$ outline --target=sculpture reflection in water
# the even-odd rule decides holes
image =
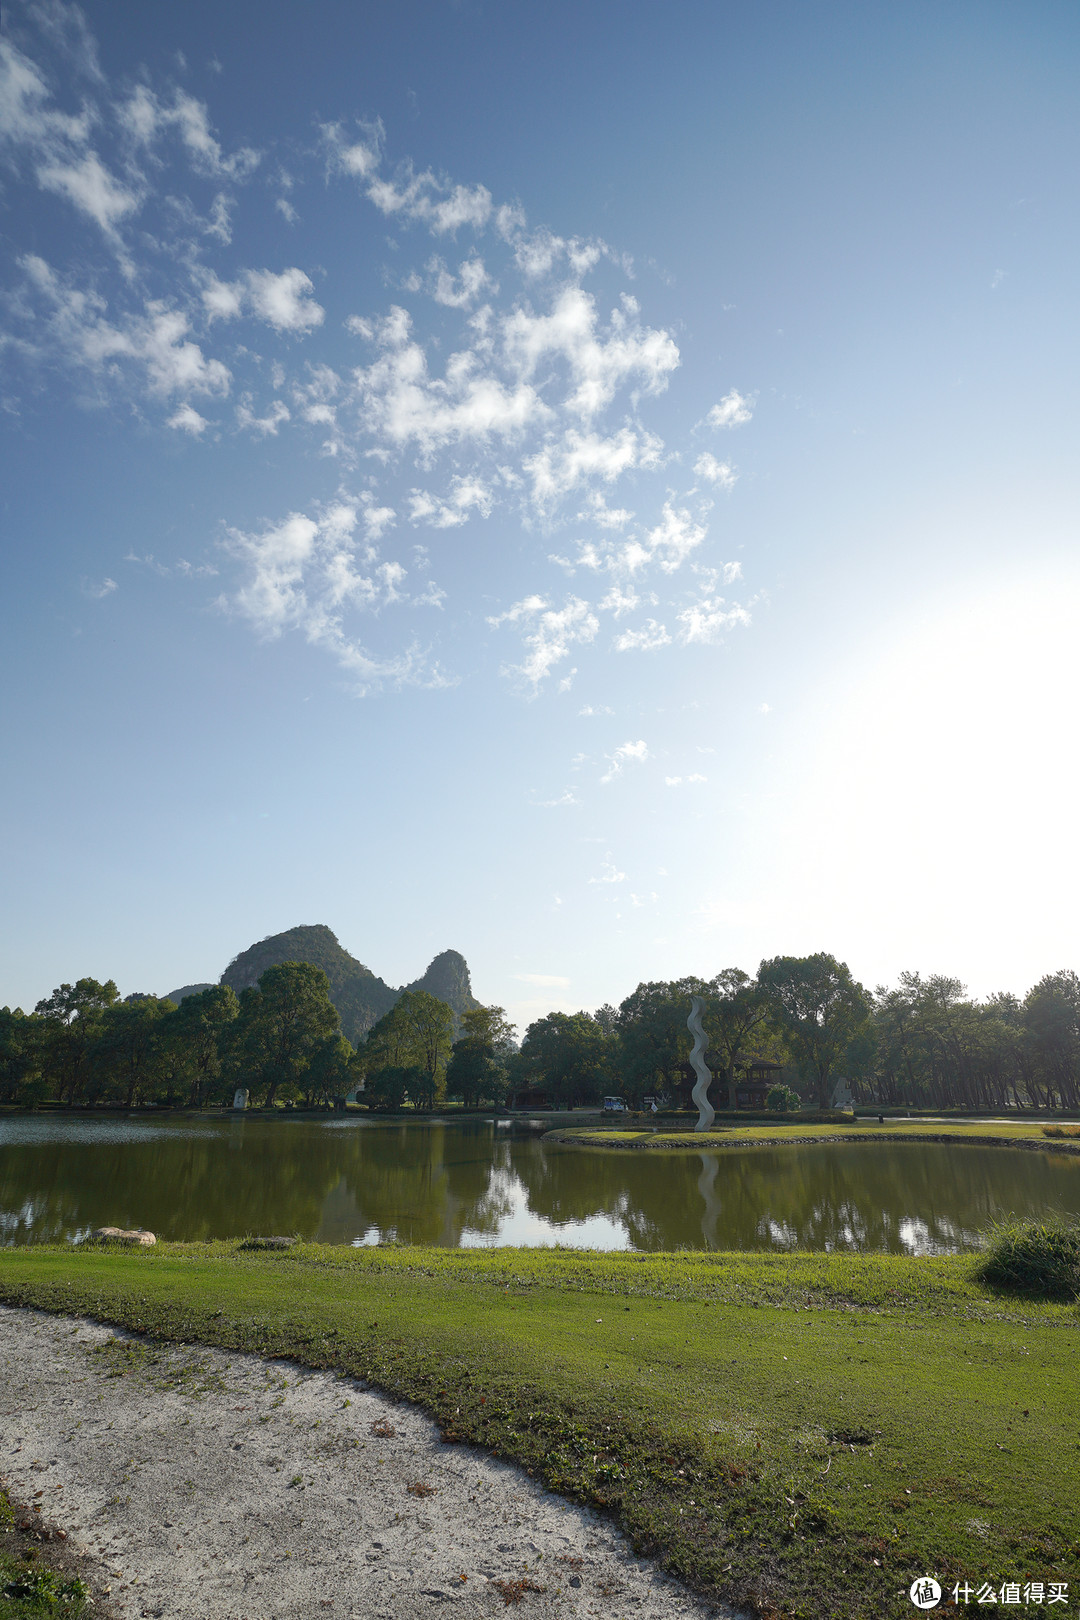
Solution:
[[[694,995],[691,1006],[691,1012],[687,1020],[687,1028],[694,1037],[694,1043],[689,1060],[697,1076],[691,1097],[698,1107],[699,1116],[695,1131],[709,1130],[715,1119],[715,1112],[708,1099],[708,1090],[712,1076],[704,1060],[706,1042],[702,1021],[702,999]]]
[[[701,1218],[701,1229],[705,1249],[715,1250],[720,1247],[718,1232],[723,1205],[715,1189],[719,1166],[719,1154],[702,1152],[700,1156],[702,1167],[697,1183],[698,1191],[704,1202],[704,1211]]]

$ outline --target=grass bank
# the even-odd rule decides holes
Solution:
[[[974,1282],[972,1260],[812,1255],[600,1254],[584,1251],[361,1249],[300,1245],[284,1253],[239,1251],[235,1244],[166,1244],[141,1252],[35,1247],[0,1251],[0,1300],[84,1315],[159,1337],[277,1356],[363,1378],[432,1412],[448,1440],[469,1441],[518,1462],[555,1489],[615,1514],[640,1548],[710,1593],[767,1615],[848,1620],[910,1613],[907,1584],[928,1570],[944,1580],[1077,1580],[1080,1570],[1080,1416],[1075,1375],[1080,1329],[1077,1307],[996,1300]]]
[[[704,1148],[837,1141],[866,1142],[870,1141],[957,1142],[985,1146],[1009,1146],[1056,1152],[1080,1153],[1080,1141],[1048,1136],[1044,1124],[1036,1121],[982,1122],[933,1122],[900,1119],[884,1125],[856,1123],[849,1119],[844,1123],[806,1123],[719,1125],[707,1131],[638,1128],[582,1127],[554,1129],[545,1134],[545,1142],[580,1146],[646,1150],[700,1150]]]

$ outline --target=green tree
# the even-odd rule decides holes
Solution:
[[[616,1065],[620,1083],[628,1098],[639,1106],[644,1094],[657,1091],[676,1092],[694,1085],[694,1075],[688,1061],[693,1041],[687,1027],[693,994],[708,995],[708,986],[700,979],[689,977],[678,981],[641,983],[620,1005],[616,1015],[617,1051]]]
[[[1074,972],[1064,971],[1045,976],[1029,992],[1023,1004],[1024,1047],[1029,1055],[1032,1098],[1039,1106],[1062,1107],[1072,1110],[1080,1108],[1080,980]]]
[[[83,978],[73,985],[65,983],[36,1005],[35,1012],[40,1020],[37,1031],[39,1036],[38,1061],[41,1073],[59,1101],[76,1102],[91,1079],[91,1051],[100,1033],[103,1014],[119,1000],[119,991],[112,979],[103,984],[91,978]]]
[[[415,1101],[415,1096],[426,1084],[426,1073],[416,1066],[402,1065],[385,1065],[368,1073],[365,1090],[365,1096],[370,1106],[377,1109],[394,1110],[400,1109],[406,1100]]]
[[[244,989],[239,999],[239,1010],[229,1045],[229,1076],[261,1093],[263,1106],[272,1106],[279,1092],[290,1097],[298,1094],[317,1046],[339,1028],[339,1016],[329,998],[329,982],[324,970],[305,963],[287,962],[270,967],[261,975],[257,989]]]
[[[547,1087],[554,1105],[570,1108],[598,1100],[612,1081],[616,1044],[590,1013],[583,1011],[570,1015],[556,1011],[528,1026],[515,1069],[526,1082]]]
[[[404,991],[394,1010],[412,1036],[410,1042],[414,1066],[424,1073],[422,1105],[430,1108],[444,1095],[446,1068],[453,1042],[454,1010],[445,1002],[425,991]]]
[[[461,1037],[454,1043],[446,1074],[446,1088],[449,1095],[460,1096],[466,1108],[499,1101],[506,1093],[509,1060],[514,1050],[515,1027],[507,1021],[504,1008],[481,1006],[466,1011],[461,1018]]]
[[[41,1020],[34,1015],[27,1015],[19,1008],[3,1007],[0,1011],[0,1098],[3,1102],[27,1105],[43,1100],[47,1093],[47,1083],[41,1074],[38,1059],[38,1030]]]
[[[407,1087],[411,1101],[417,1106],[430,1108],[443,1092],[447,1061],[451,1051],[454,1015],[448,1004],[424,991],[405,991],[392,1008],[374,1025],[358,1055],[357,1064],[366,1074],[365,1095],[378,1071],[389,1069],[414,1071],[412,1081]]]
[[[871,1000],[861,985],[853,978],[847,966],[825,952],[803,958],[777,957],[761,963],[757,981],[785,1032],[804,1078],[813,1081],[819,1109],[829,1107],[831,1081],[840,1071],[857,1040],[865,1037],[871,1014]]]
[[[724,1107],[735,1109],[735,1071],[737,1064],[749,1054],[752,1045],[757,1056],[763,1055],[759,1049],[768,1035],[773,1010],[760,985],[738,968],[728,968],[720,972],[708,983],[704,1000],[703,1025],[709,1040],[708,1065],[721,1080],[725,1096]]]
[[[326,1037],[315,1046],[304,1079],[305,1100],[309,1107],[319,1103],[324,1104],[342,1102],[354,1084],[352,1064],[354,1053],[350,1042],[338,1031]]]
[[[168,1014],[176,1011],[176,1004],[165,998],[133,995],[107,1008],[102,1016],[98,1034],[90,1053],[96,1095],[123,1100],[128,1109],[149,1098],[164,1070],[162,1033]]]
[[[170,1016],[168,1029],[162,1033],[174,1042],[178,1075],[184,1079],[188,1087],[187,1106],[204,1107],[220,1086],[228,1032],[240,1012],[238,998],[229,986],[220,984],[187,996]]]

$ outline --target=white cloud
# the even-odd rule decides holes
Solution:
[[[469,187],[438,180],[429,170],[416,176],[406,164],[397,181],[375,177],[367,188],[367,196],[383,214],[408,220],[425,222],[434,235],[454,234],[465,225],[481,231],[492,215],[492,194],[482,185]]]
[[[211,275],[202,290],[202,301],[210,320],[237,318],[246,310],[281,332],[307,332],[322,324],[326,312],[310,295],[314,289],[310,278],[296,266],[277,274],[266,270],[246,272],[241,279],[228,284]]]
[[[626,873],[619,870],[609,858],[601,863],[601,875],[592,877],[588,880],[590,885],[601,884],[618,884],[626,881]]]
[[[665,785],[669,787],[674,787],[679,785],[683,782],[683,778],[677,775],[675,776],[665,776]]]
[[[628,630],[621,633],[614,641],[614,648],[619,652],[628,650],[651,651],[669,645],[672,639],[665,626],[650,617],[641,629],[634,631]]]
[[[610,716],[615,712],[608,706],[600,706],[586,705],[578,711],[580,717]]]
[[[588,521],[605,530],[622,529],[634,518],[634,513],[626,508],[609,508],[601,491],[591,491],[588,497],[585,510],[578,513],[578,521]]]
[[[19,261],[31,287],[47,307],[46,327],[50,344],[67,363],[83,366],[97,373],[116,373],[123,361],[131,361],[140,369],[149,392],[164,396],[175,393],[226,394],[232,381],[228,369],[218,360],[206,358],[200,346],[187,337],[189,319],[182,311],[168,307],[161,301],[148,301],[140,313],[127,314],[117,326],[105,319],[107,304],[99,295],[84,293],[64,283],[46,262],[34,254]]]
[[[252,407],[252,394],[246,393],[241,396],[236,412],[238,425],[241,429],[253,432],[261,437],[276,436],[280,427],[291,420],[291,414],[284,402],[279,399],[273,400],[266,414],[260,418],[256,416]]]
[[[82,587],[84,594],[94,600],[100,600],[118,590],[117,582],[110,577],[106,577],[99,582],[95,583],[84,581]]]
[[[513,243],[516,266],[528,279],[535,280],[547,276],[557,267],[567,263],[575,276],[584,276],[604,257],[615,257],[601,239],[564,238],[543,227],[530,232],[526,232],[524,216],[512,209],[499,210],[497,228],[504,239]]]
[[[144,84],[139,86],[118,110],[120,122],[132,139],[139,145],[150,147],[167,131],[178,135],[196,172],[205,176],[223,176],[235,181],[245,180],[259,164],[260,154],[249,147],[242,147],[229,157],[224,157],[220,144],[213,135],[207,106],[182,90],[176,90],[170,103],[161,101],[150,87]]]
[[[706,415],[705,421],[711,427],[717,429],[728,429],[742,425],[752,419],[754,399],[744,395],[733,389],[718,403],[713,406]]]
[[[436,302],[450,308],[467,309],[484,291],[497,292],[498,288],[488,275],[482,261],[475,255],[460,265],[456,280],[440,259],[432,259],[427,268],[434,281],[432,296]]]
[[[660,520],[652,528],[613,538],[603,537],[579,540],[577,554],[573,561],[558,557],[551,558],[573,572],[575,567],[633,576],[655,567],[667,574],[677,571],[705,539],[708,531],[705,524],[696,520],[686,508],[676,508],[670,498],[665,501]],[[627,588],[616,587],[603,604],[630,603],[634,593]]]
[[[729,463],[719,461],[709,452],[703,452],[698,458],[694,466],[695,475],[724,490],[732,490],[737,480],[737,474]]]
[[[106,234],[112,234],[116,223],[139,208],[140,196],[110,174],[92,150],[74,162],[45,164],[37,170],[37,179],[42,188],[66,197],[72,204],[95,221]]]
[[[607,756],[609,767],[607,773],[600,779],[603,784],[608,783],[621,773],[627,764],[642,764],[650,757],[647,745],[644,740],[630,741],[618,746],[613,753]]]
[[[599,603],[599,608],[603,611],[611,612],[617,620],[624,614],[635,610],[640,604],[641,599],[637,593],[631,589],[626,589],[619,585],[614,585]]]
[[[287,631],[299,631],[310,644],[330,652],[363,692],[381,684],[447,684],[439,672],[425,672],[422,659],[415,646],[389,658],[379,658],[346,634],[343,617],[346,610],[374,610],[409,599],[401,588],[407,575],[403,565],[391,560],[371,566],[375,559],[364,557],[367,571],[358,562],[355,532],[359,520],[358,503],[342,499],[322,510],[316,519],[295,511],[280,523],[253,534],[230,528],[225,547],[246,574],[238,590],[222,598],[220,606],[249,622],[262,637],[274,639]]]
[[[275,202],[275,207],[290,225],[296,223],[299,216],[294,206],[284,197],[278,197]]]
[[[75,272],[57,272],[33,255],[21,261],[28,281],[9,301],[8,352],[29,365],[56,359],[93,373],[99,392],[156,397],[168,428],[219,447],[230,443],[200,402],[234,393],[238,428],[282,445],[301,432],[300,452],[335,458],[338,478],[356,475],[363,493],[342,498],[352,516],[347,539],[334,539],[319,511],[229,541],[245,577],[228,604],[267,634],[297,629],[362,675],[380,662],[346,636],[341,613],[444,603],[426,557],[404,565],[379,549],[400,521],[446,531],[497,514],[517,527],[522,545],[568,569],[604,575],[595,606],[577,596],[553,600],[543,584],[499,598],[500,578],[484,580],[494,599],[515,604],[490,622],[516,630],[523,644],[520,661],[507,667],[533,693],[549,678],[564,692],[578,673],[568,662],[574,648],[596,640],[602,613],[620,622],[607,653],[713,639],[749,615],[723,598],[734,565],[706,566],[710,495],[735,483],[732,465],[704,450],[690,455],[699,484],[689,495],[659,485],[655,475],[684,461],[686,446],[667,448],[648,423],[646,403],[669,386],[681,362],[674,334],[649,322],[615,278],[633,268],[596,236],[569,237],[529,226],[521,207],[498,203],[486,187],[384,160],[385,134],[380,123],[325,126],[326,178],[347,185],[356,207],[381,213],[400,251],[413,223],[437,239],[394,273],[398,303],[349,317],[346,329],[372,347],[355,367],[282,365],[281,348],[327,322],[312,276],[299,267],[245,269],[223,250],[244,226],[242,185],[261,159],[253,148],[225,151],[205,102],[150,77],[115,94],[91,70],[93,41],[64,24],[85,79],[63,112],[42,69],[0,39],[0,136],[14,155],[14,185],[46,186],[107,236],[123,275],[81,257]],[[291,222],[293,188],[312,177],[288,174],[276,161],[261,200]],[[753,398],[732,389],[707,415],[708,426],[729,429],[751,419]],[[693,562],[699,602],[656,594],[662,579]],[[299,543],[306,522],[316,526],[295,578],[274,548]],[[228,327],[240,319],[264,325],[257,339]],[[447,240],[464,229],[476,236],[456,253]],[[404,678],[419,678],[420,656],[412,652]],[[408,556],[408,533],[394,538]]]
[[[697,643],[716,643],[726,631],[738,625],[748,626],[751,621],[749,611],[737,604],[728,605],[723,598],[706,597],[700,602],[680,612],[678,618],[682,628],[680,639],[684,644]]]
[[[363,497],[362,519],[368,540],[376,544],[382,536],[396,522],[396,513],[392,507],[376,505],[374,498],[370,496]]]
[[[607,437],[596,433],[584,433],[572,428],[523,461],[523,469],[532,481],[532,498],[540,508],[549,508],[582,483],[595,479],[611,484],[629,471],[656,468],[660,463],[664,443],[656,436],[635,428],[625,426]]]
[[[520,665],[510,666],[506,672],[520,675],[535,693],[556,664],[568,656],[573,644],[592,642],[599,628],[599,623],[587,602],[571,596],[561,609],[551,608],[543,597],[531,596],[515,604],[504,614],[488,619],[493,628],[508,623],[522,625],[526,657]]]
[[[508,387],[493,374],[481,371],[478,356],[467,350],[450,356],[443,378],[429,377],[425,350],[411,337],[412,321],[405,310],[396,305],[376,329],[356,322],[352,329],[364,337],[373,332],[382,352],[370,366],[356,370],[355,381],[363,425],[377,437],[400,449],[413,444],[427,457],[449,444],[495,438],[516,439],[527,426],[549,414],[532,387],[525,383]]]
[[[249,271],[247,275],[248,290],[255,313],[279,331],[307,331],[323,323],[325,311],[309,295],[314,289],[309,277],[295,266],[277,275],[269,271]]]
[[[185,432],[192,436],[197,437],[201,436],[210,424],[191,404],[185,403],[168,420],[166,425],[171,428]]]
[[[558,294],[549,315],[534,315],[519,305],[503,323],[502,338],[507,357],[525,379],[533,377],[539,365],[557,356],[567,361],[573,388],[564,402],[565,408],[587,419],[610,403],[619,387],[633,376],[646,393],[660,392],[679,363],[679,351],[669,333],[639,326],[633,299],[612,312],[606,333],[598,327],[595,300],[580,287],[567,287]]]
[[[478,479],[457,477],[453,481],[450,493],[446,498],[439,498],[429,492],[415,489],[410,494],[410,520],[414,523],[424,521],[437,528],[457,527],[467,523],[473,510],[486,519],[492,510],[492,491]]]
[[[665,502],[660,522],[646,534],[646,541],[651,557],[657,561],[664,572],[670,573],[679,568],[686,559],[705,539],[708,529],[702,524],[695,522],[688,510],[675,508],[670,500]]]
[[[570,978],[565,976],[530,973],[518,973],[513,976],[517,981],[545,988],[569,988],[571,983]]]
[[[580,802],[571,789],[567,789],[555,798],[546,800],[536,800],[532,801],[537,807],[550,808],[577,806]]]

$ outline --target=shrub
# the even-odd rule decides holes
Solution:
[[[1070,1300],[1080,1297],[1080,1222],[1061,1216],[1052,1216],[1042,1220],[1008,1220],[991,1228],[986,1237],[986,1253],[977,1273],[981,1280],[998,1290],[1047,1299]]]
[[[797,1111],[801,1105],[801,1099],[790,1087],[778,1085],[771,1088],[766,1097],[766,1105],[769,1110],[775,1112],[788,1112]]]
[[[1080,1138],[1080,1126],[1047,1125],[1042,1128],[1044,1135],[1051,1138]]]

